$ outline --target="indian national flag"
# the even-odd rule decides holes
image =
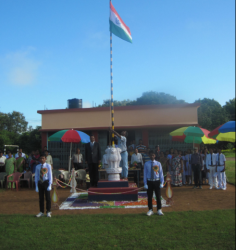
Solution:
[[[110,32],[114,33],[113,34],[126,41],[132,43],[132,39],[131,34],[129,27],[125,24],[115,9],[111,2],[110,3],[110,21],[109,19],[110,27]]]

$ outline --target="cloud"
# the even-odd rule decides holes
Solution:
[[[32,84],[36,81],[39,67],[40,66],[40,62],[33,58],[33,52],[36,50],[32,47],[30,47],[25,50],[10,53],[1,59],[1,63],[0,66],[2,66],[6,75],[6,81],[11,84],[21,86],[27,86]]]
[[[91,108],[92,106],[92,104],[90,102],[86,101],[84,102],[83,103],[83,108]]]

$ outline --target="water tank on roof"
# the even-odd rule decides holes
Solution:
[[[73,99],[69,99],[68,102],[68,109],[78,108],[82,108],[82,99],[79,99],[75,98]]]

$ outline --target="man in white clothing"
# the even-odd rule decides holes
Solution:
[[[22,148],[19,148],[19,152],[22,153],[22,157],[26,159],[25,153],[22,152]],[[16,154],[15,155],[15,159],[19,157],[18,153]]]
[[[213,149],[211,147],[209,150],[210,154],[207,155],[206,160],[206,167],[209,174],[209,182],[210,188],[208,189],[212,189],[214,185],[217,189],[217,186],[216,181],[217,183],[216,177],[217,179],[216,174],[217,157],[217,155],[213,153]]]
[[[224,154],[222,154],[221,150],[223,149],[219,148],[219,153],[217,155],[217,171],[218,185],[218,189],[226,190],[226,180],[225,167],[225,163],[226,159]]]
[[[143,161],[141,153],[138,153],[138,149],[136,147],[134,153],[131,157],[131,164],[135,163],[134,162],[138,163],[138,166],[139,164],[141,168],[143,165]]]

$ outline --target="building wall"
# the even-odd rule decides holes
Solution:
[[[155,126],[159,126],[184,125],[182,124],[194,125],[198,124],[197,110],[198,106],[196,105],[178,105],[174,106],[164,105],[143,105],[145,106],[115,107],[115,128],[129,128],[134,127],[138,128]],[[42,130],[46,130],[77,129],[85,130],[98,129],[107,129],[111,126],[110,109],[108,108],[93,108],[89,109],[55,110],[37,111],[42,114]]]

